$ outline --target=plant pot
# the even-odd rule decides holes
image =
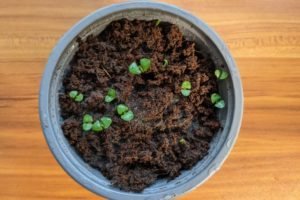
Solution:
[[[95,193],[110,199],[120,199],[124,200],[141,199],[146,200],[171,199],[188,191],[203,183],[219,169],[229,154],[237,138],[241,123],[243,110],[243,99],[242,86],[239,74],[234,62],[226,46],[213,30],[207,26],[204,22],[188,13],[174,6],[167,4],[145,1],[137,1],[112,5],[98,10],[83,19],[70,29],[60,40],[50,55],[41,83],[39,105],[40,119],[45,137],[51,151],[59,163],[70,176],[83,186]],[[61,129],[61,124],[62,120],[60,116],[58,97],[59,90],[62,86],[62,80],[65,73],[69,67],[69,63],[77,49],[77,44],[75,40],[79,36],[84,39],[91,34],[98,34],[112,21],[117,20],[122,18],[148,20],[157,19],[176,24],[187,38],[205,47],[212,56],[216,66],[224,65],[230,75],[229,78],[219,84],[220,93],[227,104],[225,108],[219,111],[218,116],[223,127],[215,136],[212,141],[209,153],[205,158],[200,161],[190,170],[183,171],[181,175],[173,180],[160,180],[140,193],[128,192],[122,191],[111,185],[110,181],[101,175],[101,172],[93,168],[86,164],[70,145],[64,135]]]

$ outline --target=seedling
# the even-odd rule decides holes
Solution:
[[[221,69],[216,69],[214,73],[216,77],[220,80],[224,80],[228,77],[228,73],[225,71]]]
[[[132,111],[129,111],[127,112],[122,115],[121,114],[121,119],[123,119],[123,120],[128,122],[132,120],[134,117],[134,115]]]
[[[132,111],[130,110],[129,109],[126,105],[122,104],[119,104],[117,107],[117,112],[123,120],[128,122],[131,121],[134,117],[134,115]]]
[[[211,101],[213,105],[214,103],[214,106],[221,109],[225,107],[225,104],[224,99],[223,101],[221,97],[218,93],[214,93],[212,94],[211,95]]]
[[[105,102],[108,103],[113,102],[111,101],[115,100],[117,95],[116,94],[116,90],[115,90],[112,88],[111,87],[108,91],[106,96],[105,97]]]
[[[142,73],[139,66],[138,66],[136,62],[134,62],[130,64],[129,68],[129,72],[134,75],[138,75]]]
[[[166,59],[164,59],[163,67],[166,67],[168,64],[168,60]]]
[[[83,123],[92,123],[93,121],[93,117],[91,115],[87,114],[85,114],[83,118]]]
[[[99,122],[101,121],[97,120],[93,123],[92,128],[92,130],[95,132],[99,132],[103,130],[103,125]]]
[[[73,90],[69,92],[69,97],[72,99],[77,102],[81,102],[84,98],[83,94],[78,92],[79,91]]]
[[[129,109],[126,105],[122,104],[119,104],[117,107],[117,111],[119,115],[122,115],[128,111]]]
[[[144,58],[140,59],[140,68],[142,72],[142,73],[148,71],[150,68],[151,64],[151,60],[147,58]]]
[[[82,127],[84,131],[88,131],[91,130],[93,125],[91,124],[93,123],[83,123]]]
[[[99,132],[105,129],[109,128],[112,123],[112,119],[109,117],[103,117],[99,119],[101,120],[96,120],[93,124],[93,120],[94,121],[92,116],[88,114],[85,114],[83,117],[83,121],[82,128],[84,131],[88,131],[92,129],[92,131],[97,132]]]
[[[186,144],[186,140],[183,138],[182,137],[179,141],[179,143],[183,145]]]
[[[157,20],[155,24],[155,26],[158,26],[159,25],[161,21],[158,19]]]
[[[104,129],[105,129],[109,128],[112,123],[112,119],[109,117],[102,117],[100,120],[100,122],[102,125]]]
[[[134,75],[139,75],[143,73],[148,71],[150,69],[151,65],[151,60],[147,58],[141,58],[139,62],[140,65],[139,65],[135,62],[131,63],[128,68],[130,73]]]
[[[188,81],[184,81],[183,83],[182,81],[181,88],[181,92],[183,96],[189,96],[191,92],[191,83]]]

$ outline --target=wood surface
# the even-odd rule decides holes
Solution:
[[[243,82],[245,99],[245,111],[240,135],[232,152],[220,171],[216,174],[202,186],[178,199],[183,200],[220,200],[300,200],[300,0],[167,0],[166,2],[175,4],[201,18],[216,30],[228,46],[239,68]],[[96,9],[120,1],[114,0],[50,0],[46,1],[30,0],[0,0],[0,199],[7,200],[26,199],[102,199],[82,187],[70,178],[57,163],[47,147],[40,126],[38,114],[38,95],[40,81],[48,55],[60,37],[66,31],[80,19]]]

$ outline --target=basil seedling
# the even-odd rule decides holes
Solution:
[[[86,113],[83,117],[83,123],[92,123],[93,121],[93,117],[91,115],[87,114]]]
[[[182,81],[181,88],[181,92],[183,96],[189,96],[191,92],[191,87],[192,89],[191,84],[189,81],[184,81],[183,83]]]
[[[127,112],[122,115],[121,114],[121,119],[123,119],[123,120],[128,122],[132,120],[134,117],[134,115],[132,111],[129,111]]]
[[[74,90],[69,92],[69,96],[73,99],[78,95],[78,91]]]
[[[134,115],[132,111],[130,110],[129,109],[126,105],[122,104],[119,104],[117,107],[117,112],[123,120],[128,122],[131,121],[134,117]]]
[[[109,128],[112,123],[112,119],[109,117],[102,117],[100,120],[103,127],[105,129]]]
[[[159,25],[161,21],[158,19],[157,18],[155,25],[156,26],[158,26]]]
[[[105,102],[108,103],[113,102],[111,101],[115,100],[117,95],[116,94],[116,90],[115,90],[112,88],[111,87],[108,91],[106,96],[105,97]]]
[[[166,59],[164,59],[163,67],[166,67],[168,64],[168,60]]]
[[[103,130],[103,125],[99,122],[101,121],[97,120],[93,123],[92,128],[92,130],[95,132],[99,132]]]
[[[151,65],[151,60],[147,58],[141,58],[139,62],[140,65],[139,65],[135,62],[131,63],[128,68],[130,73],[134,75],[139,75],[143,73],[148,71],[150,69]]]
[[[217,93],[213,93],[212,95],[211,93],[211,99],[212,105],[213,103],[215,107],[220,108],[220,109],[225,107],[225,102],[226,101],[222,100],[221,96]]]
[[[73,90],[69,92],[69,97],[75,101],[77,102],[81,102],[83,99],[84,98],[83,94],[78,92],[79,91]]]
[[[134,62],[130,64],[129,67],[129,72],[134,75],[138,75],[142,73],[139,67],[136,62]]]
[[[182,137],[179,141],[179,143],[183,145],[186,144],[186,140],[183,138]]]
[[[225,71],[221,69],[216,69],[214,73],[217,78],[221,80],[225,80],[228,76],[228,73]]]
[[[119,115],[122,115],[130,109],[125,105],[123,104],[119,104],[117,107],[117,111]]]

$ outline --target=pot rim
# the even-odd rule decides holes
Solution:
[[[198,18],[183,10],[175,6],[169,4],[163,3],[144,1],[129,2],[114,4],[99,9],[83,18],[64,34],[52,51],[49,57],[41,82],[39,101],[39,111],[42,128],[49,148],[58,162],[62,167],[76,182],[95,193],[111,199],[117,199],[121,196],[123,200],[140,199],[169,199],[187,192],[195,188],[206,181],[217,171],[218,171],[228,156],[237,139],[241,124],[243,112],[243,95],[242,84],[238,70],[228,49],[224,43],[220,38],[208,25]],[[100,186],[91,179],[83,175],[82,171],[77,169],[69,160],[62,149],[59,148],[60,144],[54,139],[55,131],[51,125],[51,118],[49,112],[49,94],[52,76],[59,60],[64,51],[73,39],[88,26],[101,18],[114,13],[129,10],[131,9],[154,9],[170,13],[178,16],[191,23],[205,33],[206,36],[212,41],[223,57],[228,67],[232,79],[234,95],[233,116],[231,127],[229,131],[227,139],[223,144],[213,161],[207,166],[206,170],[195,175],[188,183],[176,188],[167,189],[155,194],[155,197],[151,194],[136,193],[120,191],[114,191],[107,187]]]

